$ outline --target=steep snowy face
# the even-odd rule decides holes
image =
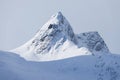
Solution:
[[[24,45],[26,49],[27,46],[27,51],[32,51],[34,53],[40,54],[44,54],[50,52],[51,50],[51,54],[52,53],[51,49],[52,50],[59,48],[62,44],[63,46],[64,42],[69,41],[73,42],[71,43],[76,43],[76,40],[75,35],[69,23],[66,19],[62,14],[63,13],[59,12],[57,13],[51,17],[49,21],[44,25],[41,28],[36,34],[34,38],[33,36],[33,39],[27,44],[29,45]]]
[[[87,33],[82,33],[77,35],[78,45],[78,47],[85,47],[89,49],[92,53],[98,53],[96,52],[105,53],[109,53],[109,50],[107,46],[106,45],[106,44],[102,38],[99,34],[98,32],[85,32]]]
[[[69,40],[73,42],[74,43],[76,43],[75,36],[73,31],[70,25],[63,15],[61,14],[63,13],[59,12],[57,13],[51,17],[51,19],[44,25],[42,27],[38,32],[34,38],[34,39],[31,44],[32,48],[34,45],[35,49],[35,52],[38,53],[45,53],[51,50],[51,48],[53,48],[54,46],[55,49],[59,47],[61,45],[67,40]],[[58,45],[55,45],[56,44]]]
[[[42,41],[47,37],[52,37],[52,38],[56,36],[60,36],[61,34],[61,37],[64,37],[74,42],[75,42],[74,33],[69,23],[62,14],[63,13],[59,12],[57,13],[51,17],[49,21],[44,25],[42,27],[39,31],[35,37],[40,37],[38,38],[44,39]]]

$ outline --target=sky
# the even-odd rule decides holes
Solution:
[[[120,42],[120,0],[0,0],[0,50],[10,50],[20,46],[21,45],[25,43],[34,36],[38,29],[42,27],[43,24],[47,22],[52,15],[59,11],[63,12],[62,13],[67,19],[71,25],[73,29],[76,34],[84,32],[93,31],[98,31],[102,37],[105,41],[107,45],[112,53],[116,53],[120,54],[120,46],[119,48]]]

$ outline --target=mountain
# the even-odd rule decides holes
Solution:
[[[95,31],[82,33],[78,34],[75,34],[69,23],[66,19],[62,14],[61,12],[58,12],[50,18],[50,20],[44,25],[41,28],[35,35],[33,38],[23,45],[15,49],[10,51],[11,52],[0,51],[0,80],[120,80],[120,55],[114,54],[111,53],[108,48],[106,44],[98,32]]]
[[[106,45],[104,41],[101,37],[98,32],[89,32],[77,34],[75,34],[71,26],[67,20],[62,14],[63,13],[59,12],[55,14],[54,14],[47,23],[44,24],[41,28],[35,35],[34,37],[25,44],[11,51],[18,54],[22,57],[23,57],[28,60],[37,61],[44,61],[57,60],[72,57],[80,55],[86,55],[93,54],[93,55],[97,54],[101,53],[99,54],[105,53],[105,54],[109,53],[109,50]]]

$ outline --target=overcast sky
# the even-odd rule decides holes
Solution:
[[[90,31],[98,31],[105,41],[109,48],[111,52],[116,53],[120,53],[120,8],[120,0],[0,0],[0,50],[10,50],[15,48],[23,44],[35,35],[36,31],[50,18],[50,16],[59,11],[61,11],[63,14],[68,20],[72,26],[75,33],[80,33]]]

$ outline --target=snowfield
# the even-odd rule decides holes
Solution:
[[[39,62],[31,61],[27,61],[19,56],[19,55],[8,52],[6,52],[0,51],[0,80],[120,80],[120,55],[110,54],[102,55],[104,54],[98,55],[86,55],[80,56],[64,59],[52,61]]]

